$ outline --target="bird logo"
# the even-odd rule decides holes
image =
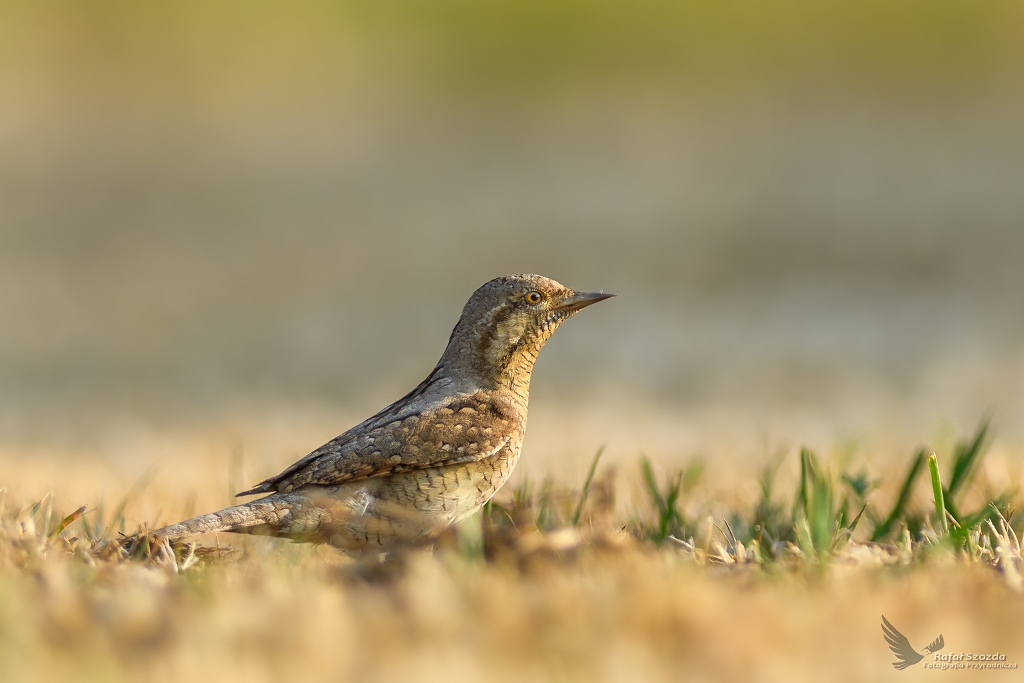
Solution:
[[[898,661],[891,663],[896,670],[902,670],[921,661],[926,654],[937,652],[944,647],[944,640],[941,634],[920,653],[914,650],[907,638],[901,633],[882,615],[882,628],[884,637],[891,651],[895,654]]]

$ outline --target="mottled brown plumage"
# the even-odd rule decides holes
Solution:
[[[333,545],[346,550],[381,549],[429,540],[454,523],[470,515],[494,495],[510,475],[518,459],[526,423],[530,378],[539,350],[562,322],[587,306],[612,295],[577,292],[538,275],[510,275],[489,281],[472,294],[435,369],[412,392],[240,496],[267,493],[264,498],[169,526],[156,533],[172,540],[212,531],[256,533]]]

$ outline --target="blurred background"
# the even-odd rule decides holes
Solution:
[[[1024,6],[1013,1],[887,0],[850,4],[797,0],[747,1],[439,0],[135,3],[114,1],[2,4],[0,26],[0,444],[108,444],[112,433],[216,428],[235,419],[317,425],[271,459],[283,465],[407,391],[431,370],[469,293],[494,275],[537,272],[579,289],[604,289],[620,296],[575,318],[556,335],[537,364],[527,449],[584,461],[606,440],[625,457],[647,448],[686,454],[730,443],[757,456],[777,440],[830,442],[880,434],[908,446],[943,432],[963,433],[991,413],[1006,444],[1024,441]],[[263,440],[238,426],[240,440]]]

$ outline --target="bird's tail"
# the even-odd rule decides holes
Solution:
[[[218,532],[254,533],[274,535],[284,518],[288,516],[294,503],[278,493],[258,500],[195,517],[157,530],[154,534],[172,541],[205,533]]]

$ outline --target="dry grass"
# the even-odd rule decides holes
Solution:
[[[883,612],[919,648],[942,632],[949,652],[1002,652],[1009,662],[1024,663],[1018,618],[1024,605],[1021,584],[1019,495],[1012,488],[995,492],[990,476],[979,474],[985,438],[974,438],[940,457],[942,485],[964,528],[939,529],[925,467],[920,467],[902,507],[898,505],[909,459],[874,478],[836,459],[827,467],[807,451],[799,456],[799,474],[775,466],[710,486],[698,463],[663,473],[655,464],[615,468],[599,463],[582,504],[579,486],[522,479],[472,522],[428,549],[397,557],[352,559],[332,550],[248,537],[203,539],[204,544],[124,548],[120,534],[141,522],[165,519],[224,495],[222,469],[209,462],[190,504],[173,486],[197,471],[191,462],[127,494],[117,506],[87,498],[111,467],[78,460],[71,479],[44,455],[3,460],[0,523],[0,670],[5,681],[340,680],[857,680],[929,676],[922,668],[895,673],[878,625]],[[54,477],[62,483],[60,495],[29,499],[40,483]],[[756,490],[753,498],[722,499],[716,490]]]

